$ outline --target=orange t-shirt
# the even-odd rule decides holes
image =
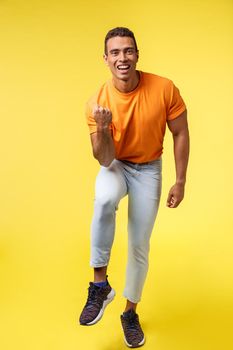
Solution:
[[[163,141],[166,128],[166,121],[174,119],[180,115],[186,108],[185,104],[180,94],[178,89],[171,80],[154,74],[147,73],[140,71],[140,80],[138,86],[133,91],[126,93],[122,93],[115,88],[111,80],[107,81],[87,103],[86,110],[87,123],[88,123],[90,134],[96,132],[97,128],[92,113],[93,107],[97,104],[110,109],[112,113],[112,122],[110,126],[115,147],[116,159],[123,160],[127,160],[136,163],[142,163],[151,161],[157,159],[161,156],[163,149]]]

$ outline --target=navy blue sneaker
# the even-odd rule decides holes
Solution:
[[[87,301],[84,307],[80,316],[79,321],[81,325],[92,325],[96,323],[100,320],[103,315],[106,306],[114,299],[115,293],[114,289],[111,287],[107,279],[106,277],[107,285],[103,287],[99,287],[93,284],[93,282],[89,282],[88,295]]]
[[[127,346],[133,348],[139,347],[143,345],[145,342],[145,337],[139,322],[139,317],[134,310],[135,309],[131,309],[126,312],[124,312],[121,316],[121,322],[124,333],[124,340]]]

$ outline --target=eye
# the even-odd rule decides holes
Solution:
[[[120,51],[115,50],[111,52],[112,57],[113,56],[117,56],[119,52]]]
[[[128,48],[127,50],[127,54],[133,54],[134,53],[134,49],[132,48]]]

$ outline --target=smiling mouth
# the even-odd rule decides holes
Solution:
[[[117,69],[122,72],[127,72],[129,70],[130,66],[131,65],[125,65],[121,64],[123,65],[119,65],[118,64]]]

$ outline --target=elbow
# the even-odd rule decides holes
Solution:
[[[100,154],[96,154],[94,151],[93,154],[94,158],[98,161],[101,166],[108,167],[110,166],[114,158],[114,157],[110,159],[103,159],[98,155]]]
[[[98,160],[100,165],[105,167],[109,167],[111,164],[114,158],[107,160]]]
[[[188,138],[189,136],[189,132],[188,127],[183,128],[178,130],[174,130],[172,133],[174,138]]]
[[[108,162],[103,162],[99,161],[100,165],[104,167],[109,167],[111,165],[112,161]]]

